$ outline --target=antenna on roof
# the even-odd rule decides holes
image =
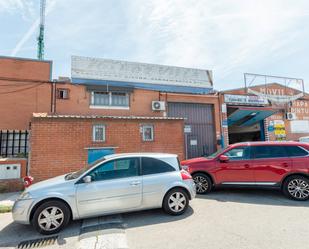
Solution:
[[[40,20],[39,31],[39,35],[37,39],[38,41],[38,45],[37,56],[39,60],[43,60],[44,58],[44,38],[45,20],[45,14],[46,0],[40,0]]]

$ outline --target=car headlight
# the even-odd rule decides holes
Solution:
[[[189,172],[189,166],[187,165],[182,165],[182,167],[181,165],[182,169]]]
[[[20,200],[31,199],[32,197],[30,193],[25,191],[17,198]]]

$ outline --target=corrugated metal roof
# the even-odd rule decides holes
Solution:
[[[57,114],[37,113],[33,113],[33,118],[65,118],[84,119],[117,119],[136,120],[185,120],[185,118],[179,117],[164,117],[144,116],[117,116],[97,115],[69,115]]]

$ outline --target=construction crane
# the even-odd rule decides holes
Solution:
[[[45,12],[46,0],[40,0],[40,21],[39,30],[39,34],[38,39],[37,37],[38,43],[37,56],[39,60],[43,60],[44,58],[44,37],[45,19]]]

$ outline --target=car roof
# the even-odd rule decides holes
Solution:
[[[119,153],[117,154],[113,154],[104,156],[105,159],[113,159],[127,157],[144,157],[161,158],[166,158],[175,157],[179,156],[175,154],[163,153]]]
[[[283,146],[290,145],[299,146],[304,145],[304,143],[295,141],[259,141],[255,142],[243,142],[232,144],[231,146],[235,147],[238,146],[259,146],[274,145]]]

